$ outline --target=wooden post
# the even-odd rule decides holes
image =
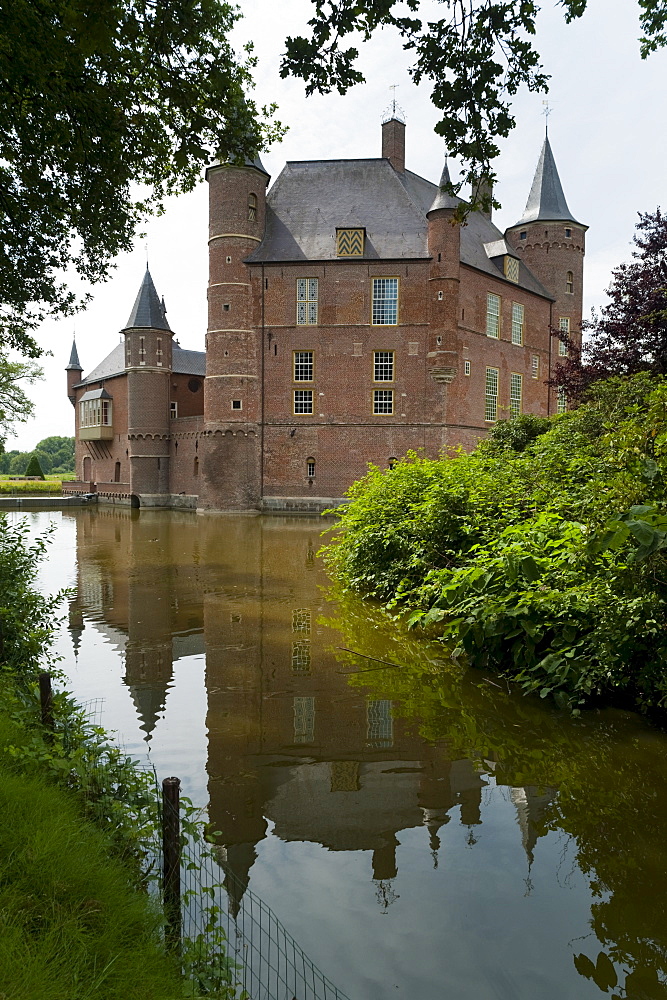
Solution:
[[[164,886],[164,905],[166,920],[165,938],[168,950],[175,950],[180,947],[181,925],[180,841],[180,779],[176,777],[168,777],[162,781],[163,868]]]
[[[52,731],[54,727],[53,709],[52,704],[53,699],[50,674],[46,672],[39,673],[39,683],[41,710],[41,720],[43,725]]]

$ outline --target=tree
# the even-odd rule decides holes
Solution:
[[[254,155],[283,130],[272,119],[274,107],[258,109],[247,96],[254,59],[249,45],[238,59],[227,37],[239,16],[236,6],[217,0],[100,0],[92,5],[73,0],[7,0],[0,23],[0,282],[4,295],[0,313],[0,341],[35,359],[41,352],[31,333],[46,315],[66,315],[77,307],[76,295],[64,284],[61,271],[71,265],[88,282],[104,280],[115,256],[130,247],[139,222],[151,211],[159,211],[165,195],[191,189],[213,158],[235,159]]]
[[[281,67],[281,76],[294,75],[306,80],[306,93],[325,93],[335,88],[341,93],[365,79],[355,65],[359,52],[354,46],[344,48],[345,37],[356,32],[366,41],[380,28],[392,25],[404,39],[404,49],[416,56],[410,71],[416,84],[423,79],[432,81],[432,101],[442,114],[435,131],[445,139],[450,154],[460,157],[469,167],[464,181],[475,182],[483,175],[494,177],[489,166],[499,152],[495,137],[506,137],[516,124],[510,110],[510,99],[523,84],[533,91],[547,91],[549,78],[543,71],[533,40],[539,7],[535,0],[440,0],[447,13],[437,21],[423,20],[419,12],[428,5],[420,0],[314,0],[315,14],[309,22],[311,37],[288,37]],[[667,0],[640,0],[641,58],[667,43]],[[560,0],[567,23],[581,16],[586,9],[588,0]],[[482,185],[474,203],[488,208],[490,198]],[[462,185],[452,185],[450,193],[455,193]]]
[[[612,273],[612,282],[607,291],[610,300],[592,320],[582,324],[586,338],[579,352],[566,335],[559,334],[569,348],[569,357],[555,368],[552,384],[563,389],[570,400],[579,400],[591,384],[600,380],[646,372],[658,375],[667,375],[667,218],[657,208],[654,213],[640,214],[634,241],[636,248],[631,262],[619,265]]]
[[[38,458],[34,453],[30,458],[24,474],[27,477],[38,477],[43,480],[45,477]]]
[[[0,442],[4,442],[13,425],[17,422],[26,422],[34,413],[34,404],[26,395],[23,388],[24,384],[32,384],[43,376],[42,370],[32,362],[10,362],[0,354]]]

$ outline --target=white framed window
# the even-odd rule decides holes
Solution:
[[[302,675],[306,675],[310,674],[311,662],[311,645],[309,639],[299,639],[292,642],[292,650],[291,665],[293,674]]]
[[[466,376],[470,376],[471,374],[471,363],[469,360],[465,360],[464,363],[464,375]]]
[[[566,333],[569,337],[570,331],[570,317],[559,317],[559,332]],[[568,352],[568,345],[561,340],[559,340],[558,347],[558,354],[561,358],[567,356]]]
[[[312,381],[314,369],[314,352],[310,351],[293,351],[293,377],[294,381]]]
[[[393,744],[393,730],[392,701],[383,699],[368,699],[367,704],[367,742],[369,746],[379,748],[390,748]]]
[[[310,634],[311,630],[311,613],[310,609],[304,608],[299,608],[292,611],[292,629],[293,633],[297,633]]]
[[[394,277],[372,278],[372,325],[397,325],[398,309],[398,278]]]
[[[505,265],[504,270],[506,278],[514,283],[518,283],[519,279],[519,263],[518,259],[509,255],[505,255]]]
[[[486,372],[485,395],[485,413],[484,417],[485,421],[492,422],[496,421],[497,416],[499,378],[499,369],[490,367],[486,367]]]
[[[112,399],[99,398],[82,400],[79,405],[80,428],[88,427],[107,426],[112,426]]]
[[[374,390],[373,397],[373,414],[393,414],[393,390]]]
[[[535,379],[539,378],[539,356],[534,354],[531,357],[531,377]]]
[[[374,351],[374,382],[387,381],[394,381],[394,351]]]
[[[523,376],[519,373],[511,373],[510,380],[510,418],[516,418],[522,413],[522,396]]]
[[[294,715],[294,737],[295,743],[311,743],[314,739],[315,709],[315,701],[314,697],[295,697],[293,701]]]
[[[178,402],[174,401],[170,401],[170,418],[178,418]]]
[[[313,414],[313,390],[294,390],[293,395],[293,406],[295,414]]]
[[[571,238],[572,234],[572,232],[571,228],[565,228],[565,237],[567,238]]]
[[[566,275],[566,292],[570,294],[574,294],[574,275],[572,271],[568,271]]]
[[[308,478],[313,478],[315,475],[316,463],[314,458],[308,458],[306,464],[307,470],[306,468]]]
[[[567,398],[564,389],[560,388],[557,395],[557,413],[561,414],[567,412]]]
[[[298,278],[296,284],[297,314],[297,325],[316,325],[318,322],[318,278]]]
[[[487,304],[486,327],[486,332],[487,336],[497,339],[500,337],[500,314],[501,300],[499,295],[492,293],[487,293]]]
[[[242,408],[242,400],[232,400],[231,403],[231,408],[234,410],[241,410]]]
[[[512,303],[512,319],[511,342],[516,345],[520,346],[523,344],[524,334],[525,311],[524,304]]]

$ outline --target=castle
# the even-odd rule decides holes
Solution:
[[[394,114],[382,124],[382,158],[288,162],[268,192],[269,177],[260,160],[210,166],[208,328],[204,353],[180,349],[147,269],[119,346],[84,378],[75,345],[67,369],[67,393],[75,409],[77,481],[69,485],[69,492],[96,492],[101,501],[205,510],[322,510],[337,503],[370,462],[387,469],[411,448],[434,458],[450,445],[471,448],[496,420],[526,412],[545,415],[565,409],[566,399],[545,384],[566,347],[557,331],[569,332],[576,344],[581,324],[585,226],[573,218],[564,196],[549,141],[545,138],[524,215],[503,234],[493,223],[490,212],[474,211],[459,225],[446,164],[438,186],[405,168],[405,124]]]

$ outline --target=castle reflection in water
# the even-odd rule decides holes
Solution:
[[[371,851],[372,878],[378,881],[380,902],[391,899],[391,881],[397,874],[396,851],[400,830],[424,827],[424,846],[437,866],[441,828],[457,816],[474,844],[487,777],[465,759],[451,760],[445,743],[429,744],[418,735],[416,721],[402,719],[388,700],[372,699],[348,683],[347,665],[336,656],[337,633],[321,621],[331,611],[322,591],[327,582],[316,554],[323,522],[314,519],[207,516],[101,508],[62,514],[77,520],[78,588],[70,607],[70,629],[76,650],[87,619],[117,645],[124,661],[124,677],[148,742],[167,709],[174,662],[187,655],[204,654],[205,660],[207,758],[210,820],[222,834],[227,863],[245,887],[269,820],[275,836],[287,841],[310,841],[334,851]],[[520,837],[530,862],[540,817],[555,793],[550,789],[511,788]]]

